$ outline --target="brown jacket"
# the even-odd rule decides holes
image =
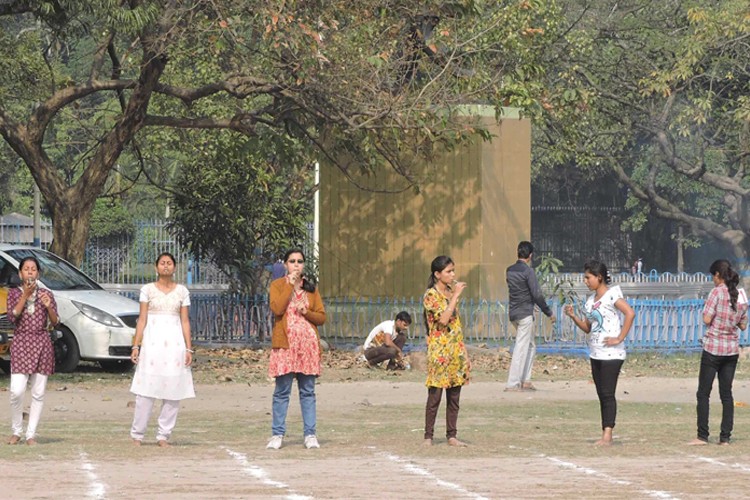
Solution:
[[[289,348],[287,336],[287,307],[290,301],[293,290],[293,286],[288,283],[286,277],[282,277],[273,281],[270,286],[270,308],[274,314],[275,320],[272,332],[272,348]],[[307,292],[309,305],[308,311],[305,317],[312,325],[319,337],[317,327],[324,324],[326,320],[326,315],[322,299],[317,288],[313,293]]]

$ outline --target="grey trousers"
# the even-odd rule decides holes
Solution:
[[[533,316],[528,316],[517,321],[513,321],[512,323],[516,329],[516,343],[513,351],[507,386],[509,388],[518,388],[525,382],[529,382],[530,380],[536,350],[533,331],[534,321]]]

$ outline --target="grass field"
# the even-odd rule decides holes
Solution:
[[[149,498],[337,498],[420,499],[465,498],[741,498],[750,496],[750,407],[736,407],[734,439],[732,446],[689,447],[684,444],[694,436],[696,380],[681,373],[692,365],[697,371],[697,359],[665,359],[644,357],[629,359],[618,390],[619,408],[614,447],[598,448],[592,445],[600,437],[598,404],[594,388],[585,375],[585,359],[561,368],[566,359],[539,360],[536,393],[502,393],[505,372],[477,370],[476,381],[463,390],[458,436],[471,445],[463,449],[447,447],[444,438],[444,407],[440,411],[434,447],[422,447],[424,390],[421,373],[394,374],[357,367],[329,369],[318,385],[318,433],[322,448],[308,451],[302,446],[301,423],[297,398],[292,399],[284,448],[275,452],[265,449],[270,423],[271,382],[259,376],[242,377],[242,362],[233,373],[224,366],[195,367],[198,397],[184,403],[170,449],[159,448],[151,441],[136,449],[127,438],[132,412],[128,390],[130,375],[103,374],[90,367],[77,374],[57,376],[50,382],[37,446],[0,446],[0,467],[3,472],[3,499]],[[749,379],[741,371],[735,384],[735,399],[740,403],[750,400]],[[721,406],[712,402],[712,431],[717,434]],[[0,420],[8,422],[8,403],[0,405]],[[640,365],[651,369],[648,377],[638,372]],[[7,392],[6,376],[0,385]]]

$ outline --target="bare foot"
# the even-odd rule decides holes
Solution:
[[[21,437],[16,435],[12,435],[9,439],[7,443],[10,445],[14,445],[19,443],[21,439]]]
[[[730,442],[728,441],[723,441],[719,442],[719,445],[724,446],[729,446],[730,444]]]
[[[708,444],[708,442],[697,438],[687,443],[687,445],[694,446],[703,446]]]
[[[133,445],[136,446],[141,446],[142,443],[141,440],[136,439],[132,439]]]
[[[535,386],[530,382],[524,382],[522,385],[522,390],[527,391],[535,391],[537,390]]]
[[[30,446],[33,446],[37,445],[37,441],[33,438],[31,438],[26,440],[26,444]]]
[[[432,438],[425,438],[423,441],[422,445],[425,446],[432,446],[433,442]]]
[[[613,440],[610,438],[611,439],[606,439],[602,438],[595,443],[595,446],[610,446],[613,444]]]
[[[467,447],[468,445],[454,437],[450,438],[449,438],[447,442],[449,446],[460,447]]]
[[[170,447],[171,445],[165,440],[158,440],[156,444],[160,447]]]

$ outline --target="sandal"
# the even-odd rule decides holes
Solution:
[[[21,438],[21,437],[16,435],[12,435],[9,439],[7,443],[7,444],[12,445],[18,444],[20,442]]]

